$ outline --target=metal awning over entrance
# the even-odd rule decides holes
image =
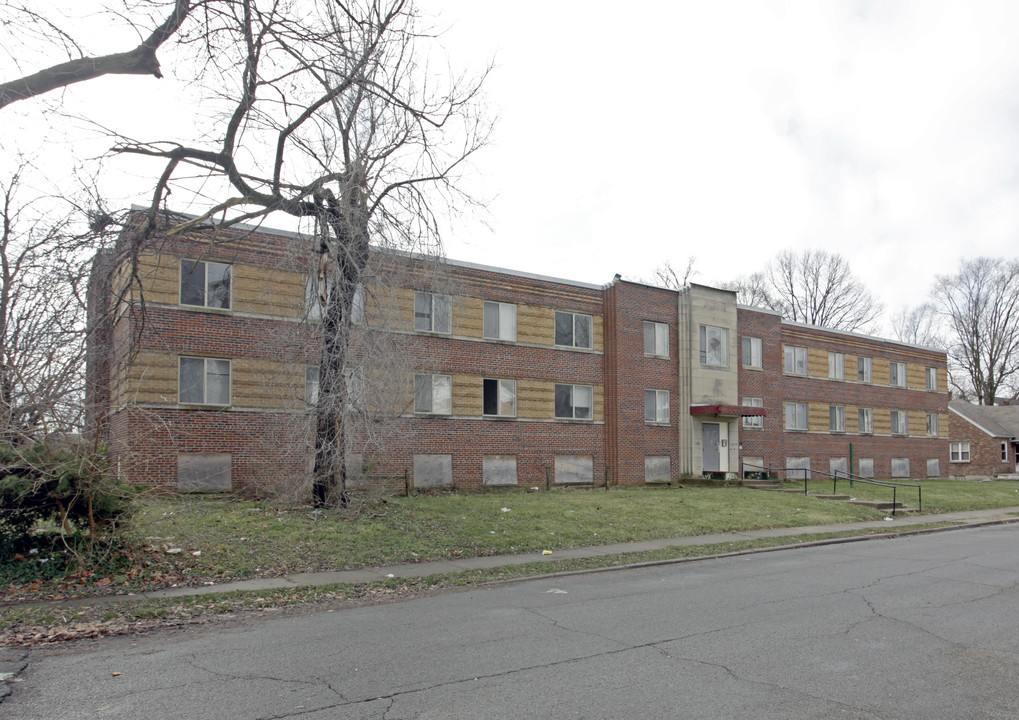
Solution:
[[[712,415],[724,417],[738,417],[757,416],[762,417],[766,416],[766,412],[764,408],[739,405],[731,405],[718,404],[714,405],[691,405],[689,409],[690,415]]]

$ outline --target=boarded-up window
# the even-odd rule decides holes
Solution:
[[[231,455],[226,453],[207,453],[203,454],[178,454],[177,490],[184,492],[221,491],[228,491],[232,490],[231,471]]]
[[[645,483],[666,483],[671,481],[671,458],[668,456],[645,456]]]
[[[848,465],[847,458],[843,457],[834,457],[829,460],[830,465],[830,469],[829,471],[832,476],[844,477],[848,477]]]
[[[761,477],[767,472],[764,466],[763,458],[759,457],[744,457],[742,463],[743,461],[743,477]]]
[[[859,476],[863,478],[874,478],[874,462],[873,458],[859,458]]]
[[[483,459],[483,483],[487,486],[517,485],[517,457],[512,455],[485,455]]]
[[[413,456],[413,481],[415,487],[448,487],[452,485],[452,460],[451,455],[433,454],[418,454]]]
[[[908,458],[892,458],[891,463],[891,474],[893,478],[906,478],[910,477],[910,466]]]
[[[934,459],[928,459],[926,463],[927,469],[927,478],[935,478],[940,477],[940,460],[936,458]]]
[[[566,484],[593,483],[593,457],[588,455],[556,455],[554,465],[554,480],[556,484]]]
[[[792,480],[797,480],[808,479],[811,477],[810,472],[810,457],[786,457],[786,478]]]

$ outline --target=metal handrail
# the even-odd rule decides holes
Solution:
[[[851,488],[855,482],[886,487],[891,487],[893,491],[893,500],[892,515],[896,516],[897,498],[897,487],[915,487],[918,492],[918,511],[922,511],[922,486],[918,484],[904,483],[899,483],[891,481],[880,481],[867,478],[848,472],[837,471],[833,473],[821,470],[809,470],[805,468],[776,468],[752,465],[743,466],[759,471],[763,471],[767,476],[774,472],[784,472],[787,480],[791,479],[788,473],[799,471],[803,472],[804,495],[808,494],[808,472],[821,474],[833,478],[833,494],[837,494],[837,484],[840,477],[849,480]]]

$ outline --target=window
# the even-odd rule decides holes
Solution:
[[[554,392],[555,417],[565,419],[585,419],[589,420],[593,418],[593,390],[592,386],[578,385],[556,384]]]
[[[926,381],[926,389],[932,391],[937,391],[938,387],[937,370],[938,369],[929,367],[925,369]]]
[[[1001,441],[1001,462],[1008,462],[1008,443],[1005,441]]]
[[[742,337],[742,363],[743,367],[760,369],[763,367],[762,350],[762,339],[753,337]]]
[[[938,415],[934,413],[928,413],[926,416],[926,434],[929,436],[938,436],[939,429],[938,426]]]
[[[873,434],[873,408],[859,408],[858,415],[858,432],[861,434]]]
[[[420,292],[415,292],[415,330],[440,333],[451,333],[451,326],[452,305],[450,296]]]
[[[305,391],[305,401],[308,406],[316,406],[318,401],[319,391],[319,366],[306,366]]]
[[[787,402],[785,405],[785,428],[788,430],[808,430],[808,408],[807,403]]]
[[[844,380],[844,355],[841,353],[828,352],[828,375],[829,379]]]
[[[950,462],[962,462],[966,463],[970,462],[970,442],[950,442]]]
[[[192,357],[179,357],[179,404],[196,404],[226,406],[230,404],[230,360]]]
[[[644,329],[644,354],[648,356],[668,357],[669,353],[668,342],[669,328],[667,324],[646,321],[643,323]]]
[[[889,385],[906,387],[906,363],[890,362],[889,381]]]
[[[746,428],[763,428],[763,416],[743,416],[743,426]],[[763,399],[754,397],[744,397],[741,403],[745,406],[752,407],[763,407]]]
[[[231,309],[231,266],[226,264],[182,259],[180,267],[180,304],[212,308]]]
[[[483,312],[483,337],[493,339],[515,341],[517,333],[516,315],[517,305],[485,301]]]
[[[588,315],[556,311],[555,316],[555,345],[562,346],[592,349],[592,317]]]
[[[801,347],[785,346],[784,351],[784,372],[791,374],[807,375],[807,355],[806,348]]]
[[[669,413],[670,392],[663,390],[645,390],[645,422],[652,423],[668,423],[670,418]]]
[[[700,330],[700,362],[707,365],[728,367],[728,350],[727,329],[701,325]]]
[[[858,381],[868,383],[872,382],[872,359],[868,357],[858,357]]]
[[[891,431],[893,435],[908,435],[908,419],[907,412],[903,411],[893,410],[890,412],[891,426]]]
[[[493,416],[506,416],[511,417],[516,416],[516,381],[501,379],[483,379],[483,414]]]
[[[845,406],[829,406],[829,428],[831,432],[845,432]]]
[[[451,376],[445,375],[415,374],[414,401],[414,413],[421,413],[447,415],[451,413]]]

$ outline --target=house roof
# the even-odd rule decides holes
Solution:
[[[997,406],[976,405],[962,400],[951,400],[949,404],[949,409],[987,434],[993,437],[1019,438],[1019,405],[1003,406]]]

